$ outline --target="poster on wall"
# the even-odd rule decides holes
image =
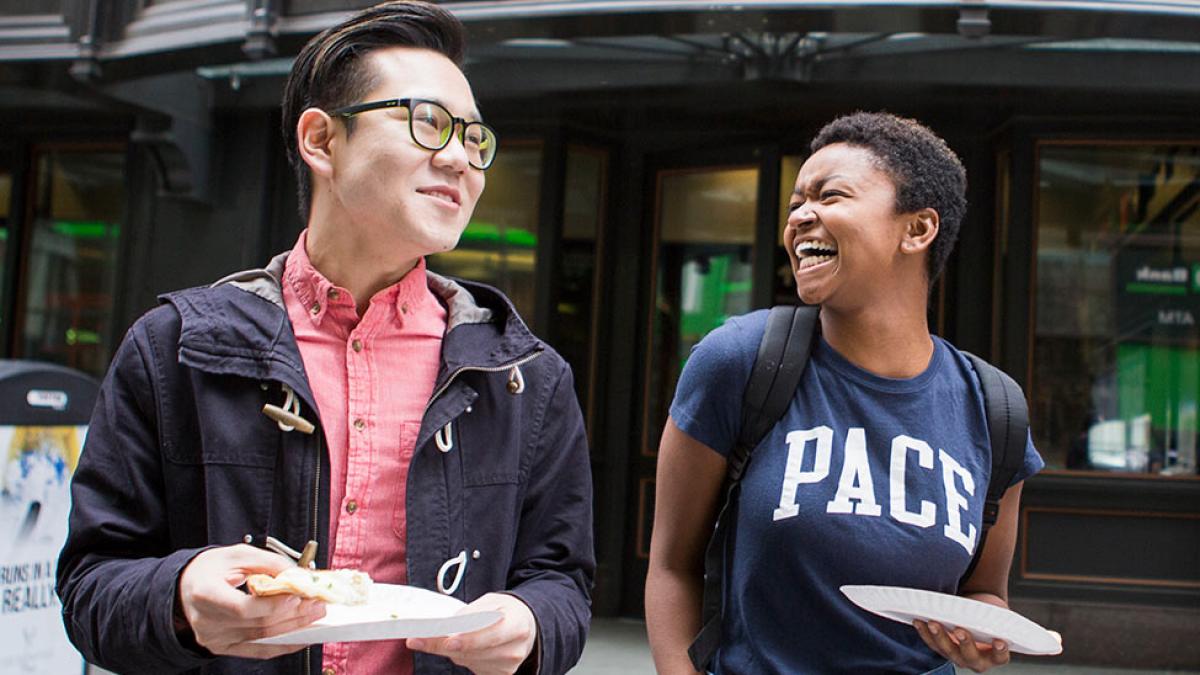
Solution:
[[[1120,340],[1194,347],[1200,335],[1200,262],[1178,259],[1167,251],[1127,247],[1119,250],[1116,260],[1117,335]]]
[[[57,558],[66,538],[70,505],[70,482],[80,457],[98,387],[93,377],[55,364],[0,360],[0,675],[72,675],[85,673],[85,661],[69,642],[62,621],[61,605],[55,592]]]
[[[2,425],[0,429],[0,449],[4,459],[0,498],[0,673],[80,673],[83,669],[81,657],[68,642],[62,625],[61,606],[54,591],[56,559],[66,537],[70,482],[86,432],[85,426],[24,426]]]

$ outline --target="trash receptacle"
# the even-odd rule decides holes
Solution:
[[[58,675],[84,672],[84,660],[68,641],[61,620],[61,606],[54,591],[57,556],[65,540],[70,504],[70,481],[80,454],[99,384],[89,375],[60,366],[37,362],[0,360],[0,561],[0,673]]]

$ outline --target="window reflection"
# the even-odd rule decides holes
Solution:
[[[1033,401],[1038,443],[1052,467],[1175,475],[1196,473],[1197,402],[1200,397],[1200,191],[1200,145],[1113,145],[1047,145],[1040,148],[1037,237],[1037,305]]]
[[[125,201],[123,153],[50,150],[36,153],[33,220],[22,272],[23,301],[19,309],[20,328],[16,348],[20,357],[54,362],[102,376],[111,353],[112,307],[117,248]]]
[[[649,450],[655,446],[667,417],[671,395],[692,347],[706,334],[723,323],[728,317],[750,311],[752,299],[752,251],[754,243],[759,173],[757,167],[662,173],[659,177],[658,198],[659,238],[656,257],[655,300],[652,317],[643,447]]]
[[[535,275],[542,150],[540,145],[520,146],[504,145],[486,174],[486,187],[456,250],[428,257],[428,268],[439,273],[481,282],[497,287],[508,295],[524,319],[529,320],[534,316],[534,279]]]

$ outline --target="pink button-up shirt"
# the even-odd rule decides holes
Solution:
[[[424,260],[397,283],[375,294],[360,319],[351,293],[334,285],[313,267],[307,254],[305,231],[287,259],[283,283],[284,300],[320,415],[331,462],[329,567],[362,569],[380,583],[406,583],[406,487],[408,471],[423,414],[435,383],[447,314],[427,286]],[[323,672],[351,675],[383,673],[405,675],[413,672],[413,658],[401,640],[326,644],[323,653]]]

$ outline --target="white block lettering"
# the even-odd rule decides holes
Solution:
[[[789,449],[779,506],[774,512],[773,517],[776,521],[797,516],[799,511],[796,501],[797,485],[804,483],[817,483],[828,476],[831,456],[833,432],[829,426],[820,426],[809,430],[789,432],[786,439]],[[806,471],[802,470],[805,447],[810,440],[816,440],[816,452],[811,470]]]
[[[974,480],[970,473],[951,456],[943,450],[939,449],[939,457],[942,467],[948,522],[942,531],[945,536],[963,546],[969,554],[973,554],[976,541],[977,528],[972,523],[964,533],[962,526],[961,512],[968,508],[968,502],[956,487],[955,475],[960,478],[966,494],[973,496],[975,492]]]
[[[881,508],[875,498],[872,476],[868,459],[864,428],[849,428],[844,449],[843,465],[837,492],[833,500],[829,501],[826,509],[827,513],[854,514],[868,516],[881,516]]]
[[[906,469],[907,455],[909,451],[917,451],[919,467],[932,470],[934,463],[934,452],[927,442],[904,435],[893,438],[891,449],[890,472],[890,513],[893,518],[900,522],[924,528],[932,527],[936,521],[936,506],[928,500],[921,500],[919,513],[907,510],[906,495]]]

